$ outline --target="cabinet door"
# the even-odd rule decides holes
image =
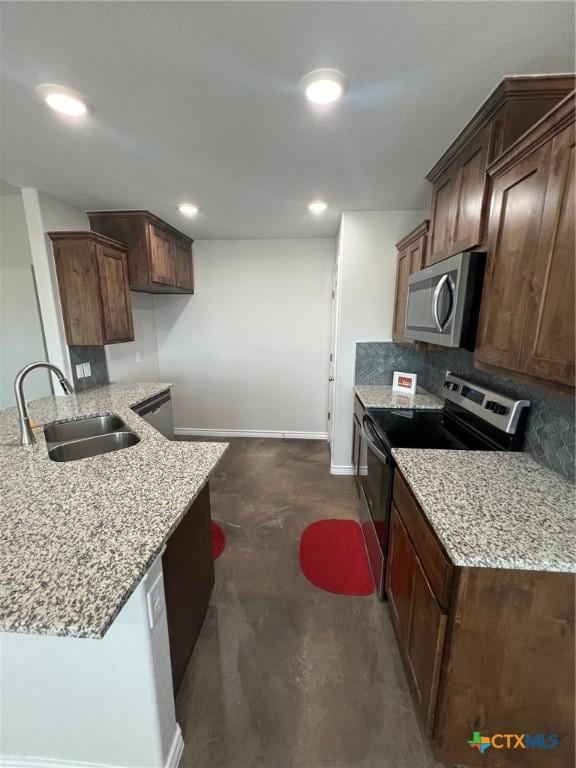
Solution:
[[[176,286],[185,290],[193,291],[193,275],[192,252],[191,247],[182,241],[174,240],[174,248],[176,267]]]
[[[54,256],[67,343],[71,345],[101,345],[105,342],[102,329],[102,310],[98,287],[98,269],[94,245],[80,238],[76,240],[68,240],[54,243]]]
[[[438,687],[446,629],[447,617],[438,604],[420,563],[416,557],[413,575],[410,628],[406,643],[407,656],[413,684],[425,729],[428,734],[432,733],[438,693]]]
[[[427,254],[425,258],[425,265],[428,266],[448,257],[451,253],[456,188],[458,171],[457,165],[454,161],[443,174],[434,183],[431,208],[431,216],[430,231]]]
[[[427,238],[425,234],[416,239],[405,248],[398,252],[395,300],[395,307],[393,325],[393,340],[413,344],[412,340],[405,338],[405,323],[408,283],[409,275],[423,268],[424,262]]]
[[[392,620],[402,651],[406,654],[406,645],[409,635],[415,562],[415,556],[410,540],[394,504],[392,504],[386,577],[386,588]]]
[[[490,144],[493,131],[491,123],[476,136],[459,156],[456,162],[459,166],[454,208],[453,230],[451,236],[450,255],[474,248],[482,242],[484,235],[484,223],[486,212],[488,181],[486,170],[490,153]]]
[[[547,143],[493,180],[492,197],[489,226],[487,266],[483,289],[476,353],[476,359],[485,363],[512,370],[519,370],[523,335],[526,322],[533,277],[535,256],[544,205],[551,145]]]
[[[151,270],[151,278],[153,282],[160,283],[172,286],[176,286],[176,270],[174,248],[174,241],[171,235],[158,227],[150,224],[149,227]]]
[[[410,253],[408,247],[398,253],[397,262],[396,287],[395,300],[395,309],[393,325],[393,339],[396,341],[404,341],[408,280],[410,273]]]
[[[538,243],[535,252],[535,261],[533,277],[528,303],[521,357],[521,369],[530,375],[569,386],[574,386],[575,380],[575,238],[574,229],[575,195],[575,148],[574,125],[572,124],[555,137],[553,143],[544,210]]]
[[[206,484],[168,541],[162,560],[173,686],[176,694],[180,686],[206,614],[215,579],[214,562],[212,552],[211,521],[209,488]]]
[[[104,338],[104,343],[109,343],[133,340],[134,338],[130,295],[128,286],[129,280],[126,255],[122,252],[106,246],[98,245],[97,250],[98,272],[99,276]]]

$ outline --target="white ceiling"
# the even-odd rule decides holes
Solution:
[[[574,68],[574,5],[570,2],[461,2],[116,2],[1,2],[2,103],[0,151],[1,175],[13,184],[38,187],[82,208],[147,208],[197,238],[306,237],[335,235],[341,210],[423,208],[429,204],[429,190],[424,174],[503,75],[515,73],[566,72]],[[351,86],[344,103],[328,114],[317,114],[303,101],[297,85],[304,74],[317,67],[335,67],[347,74]],[[34,87],[50,81],[79,89],[95,107],[95,114],[82,126],[70,127],[37,99]],[[182,200],[197,202],[202,214],[192,221],[180,217],[175,206]],[[331,204],[331,212],[320,219],[308,213],[307,202],[318,196]]]

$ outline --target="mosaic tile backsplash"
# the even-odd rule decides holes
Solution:
[[[449,370],[516,399],[529,399],[532,405],[524,448],[533,458],[573,481],[575,477],[576,443],[574,435],[575,415],[575,402],[573,398],[502,375],[490,373],[474,368],[472,352],[460,349],[434,350],[419,350],[389,342],[365,342],[357,344],[355,384],[391,384],[393,370],[400,370],[417,373],[418,383],[434,394],[441,396],[445,372]]]
[[[74,390],[78,392],[85,391],[95,387],[104,385],[109,383],[109,378],[104,346],[90,346],[86,345],[80,346],[69,345],[70,358],[73,376],[73,382]],[[89,362],[91,367],[91,376],[86,378],[79,379],[77,376],[76,364]]]

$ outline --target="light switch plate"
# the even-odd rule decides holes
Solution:
[[[149,623],[151,629],[155,626],[164,609],[165,603],[163,578],[163,574],[160,573],[150,588],[147,593],[147,599]]]
[[[140,352],[136,352],[136,363],[138,364],[142,364],[143,362],[143,357],[141,353]]]
[[[76,375],[77,379],[81,379],[85,377],[84,371],[84,367],[82,363],[76,365]]]
[[[91,375],[91,366],[90,362],[85,362],[83,365],[84,373],[84,377],[90,377]]]

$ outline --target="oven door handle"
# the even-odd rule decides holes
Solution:
[[[390,459],[381,451],[377,448],[373,441],[369,436],[364,425],[362,425],[362,435],[367,443],[367,447],[373,452],[382,463],[386,464],[390,463]]]

